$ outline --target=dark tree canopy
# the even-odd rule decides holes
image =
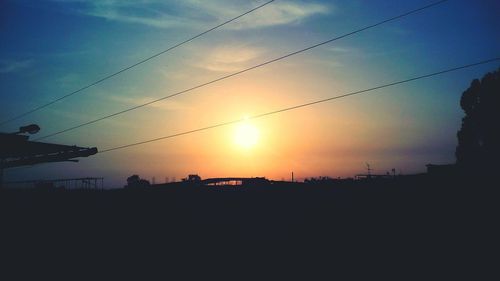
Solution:
[[[462,95],[460,102],[461,107],[465,113],[462,123],[461,129],[457,132],[458,141],[458,145],[456,149],[456,154],[457,164],[470,169],[489,169],[496,165],[496,161],[500,161],[500,94],[500,68],[498,70],[487,74],[480,80],[476,79],[472,81],[470,86]]]
[[[127,178],[127,186],[126,184],[125,188],[140,188],[147,187],[150,185],[149,181],[142,179],[137,175],[133,175]]]

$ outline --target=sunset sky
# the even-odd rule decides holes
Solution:
[[[265,176],[271,179],[289,179],[292,170],[298,179],[315,176],[348,177],[365,172],[365,163],[370,163],[375,173],[385,173],[393,168],[404,174],[423,172],[427,163],[453,163],[457,134],[463,114],[459,106],[460,97],[471,81],[500,66],[497,62],[368,93],[232,125],[84,158],[78,163],[55,163],[5,170],[5,180],[16,180],[82,177],[104,177],[107,185],[113,187],[123,186],[127,176],[135,174],[158,183],[195,173],[204,178],[224,176]],[[451,0],[429,9],[319,47],[286,59],[109,119],[43,140],[49,142],[105,149],[195,129],[368,88],[498,56],[500,52],[500,3],[495,0],[465,1]],[[8,1],[0,3],[0,122],[62,96],[178,43],[267,1],[231,0],[140,1],[80,0]],[[434,1],[365,0],[343,1],[307,1],[278,0],[221,28],[108,80],[41,110],[0,127],[1,132],[14,132],[19,126],[35,123],[42,127],[36,138],[112,113],[187,89],[428,4]]]

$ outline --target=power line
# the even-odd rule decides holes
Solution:
[[[114,73],[108,75],[96,81],[74,91],[58,98],[47,103],[34,108],[23,113],[1,122],[0,126],[25,116],[49,106],[57,102],[67,98],[85,90],[102,82],[133,68],[157,57],[178,47],[196,39],[227,24],[232,22],[267,5],[275,1],[276,0],[271,0],[267,2],[249,10],[244,13],[237,16],[228,20],[194,36],[164,50],[139,61]]]
[[[150,105],[154,103],[180,95],[229,78],[267,65],[287,58],[307,51],[332,42],[378,26],[388,22],[396,20],[417,12],[424,10],[448,1],[449,0],[442,0],[404,13],[376,23],[336,37],[296,51],[287,54],[282,56],[233,73],[198,85],[155,100],[120,111],[80,124],[36,139],[39,140],[47,138],[86,126],[112,117],[128,112]]]
[[[422,79],[447,73],[488,63],[500,60],[500,57],[498,57],[489,59],[469,64],[451,68],[444,70],[411,78],[377,86],[370,88],[345,94],[315,101],[302,104],[273,111],[252,116],[244,119],[248,120],[260,118],[267,116],[285,112],[318,104],[338,99],[370,92],[377,90]],[[106,149],[98,152],[99,153],[104,153],[112,151],[149,143],[157,141],[189,134],[225,126],[242,122],[243,120],[239,119],[205,127],[183,132],[148,140]]]

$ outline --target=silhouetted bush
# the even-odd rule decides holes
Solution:
[[[142,188],[150,186],[150,182],[146,180],[142,179],[137,175],[133,175],[127,178],[127,185],[123,187],[126,188]]]

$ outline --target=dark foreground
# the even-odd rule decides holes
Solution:
[[[24,191],[4,190],[0,192],[2,273],[11,272],[18,276],[56,274],[71,280],[78,276],[88,279],[126,276],[135,279],[147,279],[151,276],[206,279],[225,276],[234,279],[283,279],[290,276],[306,280],[327,279],[342,272],[350,277],[367,276],[371,279],[392,277],[398,279],[448,279],[454,277],[477,280],[491,277],[498,260],[498,235],[497,196],[493,193],[496,183],[466,179],[431,179],[424,176],[406,179],[310,185],[287,184],[241,188],[210,189],[192,186],[164,187],[134,190],[96,191]]]

